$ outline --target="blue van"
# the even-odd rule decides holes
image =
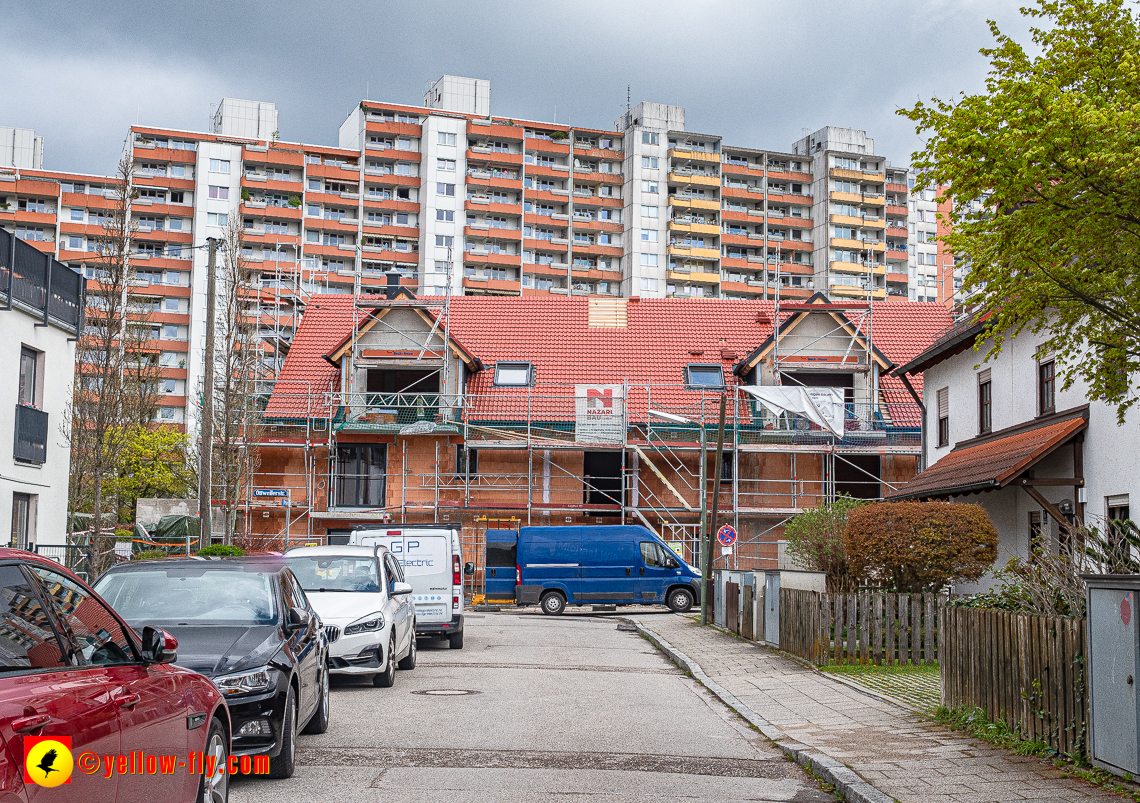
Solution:
[[[659,538],[643,526],[568,526],[564,527],[521,527],[515,551],[515,572],[506,568],[487,578],[487,596],[508,596],[507,579],[517,581],[514,597],[519,604],[539,604],[545,614],[560,615],[567,604],[664,604],[676,612],[688,611],[700,595],[700,573],[684,562]],[[510,545],[504,542],[513,534],[496,533],[496,551],[505,564]]]

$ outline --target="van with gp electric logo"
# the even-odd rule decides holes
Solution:
[[[437,525],[399,525],[359,528],[351,533],[349,544],[372,547],[379,544],[387,548],[402,566],[406,581],[412,585],[416,617],[416,634],[419,638],[432,636],[447,640],[451,649],[461,649],[463,645],[463,576],[462,551],[458,530]]]

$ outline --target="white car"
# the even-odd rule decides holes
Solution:
[[[375,686],[388,687],[393,685],[397,666],[404,671],[414,669],[416,662],[415,610],[411,585],[405,582],[402,567],[386,547],[327,546],[323,547],[300,547],[288,550],[284,556],[325,627],[329,643],[329,670],[332,675],[372,675]]]

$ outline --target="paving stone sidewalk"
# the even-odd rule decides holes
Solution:
[[[872,786],[904,803],[1003,803],[1007,801],[1083,801],[1122,801],[1120,796],[1062,775],[1059,771],[1035,758],[1016,755],[926,721],[913,712],[849,687],[770,650],[710,628],[701,628],[689,617],[670,615],[634,615],[629,618],[659,636],[700,666],[705,674],[788,737],[847,765]]]

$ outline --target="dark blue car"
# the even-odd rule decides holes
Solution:
[[[571,526],[567,527],[522,527],[514,544],[513,533],[497,532],[488,542],[486,595],[489,600],[513,597],[518,604],[540,604],[545,614],[560,615],[567,604],[664,604],[677,613],[689,610],[699,595],[700,573],[684,562],[659,538],[646,528],[639,526]],[[513,552],[513,566],[491,565],[507,563]]]

